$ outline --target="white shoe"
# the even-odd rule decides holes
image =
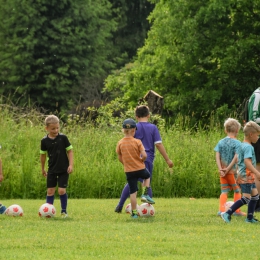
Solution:
[[[61,214],[61,218],[67,218],[68,216],[68,214],[64,212],[62,213]]]

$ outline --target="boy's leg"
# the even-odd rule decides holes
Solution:
[[[249,220],[249,223],[254,217],[255,208],[258,198],[259,200],[259,196],[258,194],[256,195],[251,197],[250,202],[249,201],[248,205],[247,220]]]
[[[243,197],[239,200],[234,203],[226,212],[222,213],[221,214],[222,219],[226,222],[229,223],[231,220],[231,215],[238,209],[242,206],[249,203],[250,199],[248,197],[244,196],[245,194],[243,194]],[[248,195],[250,196],[250,194],[246,194]]]
[[[218,215],[219,215],[223,212],[225,212],[225,203],[227,202],[228,194],[229,190],[230,192],[230,186],[228,182],[228,176],[229,174],[223,177],[220,177],[221,190],[221,194],[219,198],[219,210]]]
[[[129,196],[130,194],[129,184],[127,183],[124,187],[122,191],[120,199],[118,204],[115,209],[115,212],[120,213],[121,213],[125,202]],[[141,182],[142,182],[142,180],[138,180]]]
[[[148,194],[148,192],[150,184],[150,178],[146,178],[148,179],[144,179],[144,186],[142,188],[142,192],[141,201],[144,202],[151,204],[155,204],[154,200],[151,198],[150,197]]]
[[[255,219],[254,218],[254,214],[256,205],[259,198],[258,191],[255,184],[254,183],[250,186],[252,187],[251,192],[252,193],[248,195],[251,195],[251,198],[249,203],[248,204],[248,209],[246,222],[254,223],[259,221]]]
[[[4,214],[7,208],[2,204],[0,204],[0,214]]]
[[[49,172],[48,171],[47,178],[47,190],[46,203],[52,204],[52,205],[54,204],[54,200],[55,192],[57,184],[57,175],[53,173]]]
[[[67,214],[67,205],[68,197],[66,191],[66,189],[62,188],[60,188],[58,189],[60,198],[61,209],[61,213],[63,213]]]
[[[145,162],[146,169],[149,171],[150,175],[150,182],[148,191],[148,195],[149,195],[151,199],[152,197],[152,189],[151,184],[152,180],[153,164],[153,163],[148,161],[147,159]]]
[[[231,187],[234,192],[234,202],[235,202],[241,199],[241,191],[239,186],[236,182],[235,178],[233,174],[228,174],[227,176],[227,180]],[[246,213],[242,212],[240,208],[238,208],[234,213],[235,216],[246,216]]]
[[[234,202],[239,201],[237,200],[241,200],[242,196],[241,197],[241,192],[239,191],[240,192],[235,192],[234,190]],[[242,212],[240,208],[238,209],[234,212],[235,217],[236,216],[245,216],[248,215],[244,212]]]
[[[126,173],[126,175],[127,181],[129,185],[130,195],[130,199],[132,210],[131,218],[135,218],[134,219],[138,218],[137,205],[137,199],[136,199],[138,188],[137,184],[138,182],[138,177],[137,177],[135,172],[131,172],[133,173]]]
[[[260,194],[260,182],[256,177],[255,180],[255,184],[258,191],[258,194]],[[255,211],[256,212],[260,212],[260,200],[259,198],[256,204]],[[256,165],[256,168],[259,172],[260,170],[260,165],[259,161]],[[259,139],[258,142],[260,141]]]
[[[68,185],[69,175],[66,171],[58,176],[58,192],[60,197],[61,213],[61,217],[64,218],[68,217],[67,210],[68,197],[66,192],[66,188]]]
[[[225,212],[225,204],[227,201],[228,194],[225,192],[221,193],[221,194],[219,198],[219,213]]]
[[[134,193],[130,194],[130,199],[132,211],[132,216],[133,218],[137,218],[138,216],[137,207],[136,209],[137,203],[137,198],[136,200],[137,192]]]

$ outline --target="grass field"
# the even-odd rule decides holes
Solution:
[[[1,250],[0,259],[31,259],[35,260],[52,259],[58,260],[97,259],[185,259],[260,259],[259,251],[257,247],[260,228],[259,224],[249,224],[244,222],[244,217],[233,217],[230,224],[224,223],[221,218],[216,216],[218,209],[218,199],[198,199],[192,200],[188,198],[174,199],[157,199],[154,206],[156,211],[155,216],[150,218],[140,218],[136,220],[131,220],[129,215],[124,213],[118,214],[113,212],[118,200],[112,199],[78,199],[69,199],[68,211],[69,219],[61,219],[58,213],[54,219],[41,219],[38,215],[38,209],[44,200],[7,200],[1,201],[7,206],[18,203],[24,210],[24,217],[10,217],[0,214],[0,230]],[[54,204],[58,212],[60,211],[59,201],[57,198]],[[243,211],[247,210],[246,206],[242,206]]]

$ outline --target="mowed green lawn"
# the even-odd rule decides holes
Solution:
[[[0,259],[31,259],[35,260],[52,259],[58,260],[77,259],[180,259],[260,259],[259,241],[260,225],[244,223],[244,217],[233,217],[230,224],[224,223],[221,218],[216,216],[218,209],[218,199],[199,199],[191,200],[187,198],[160,199],[156,198],[155,208],[156,212],[155,217],[132,220],[127,213],[118,214],[113,212],[118,200],[114,199],[101,200],[89,199],[69,200],[68,209],[69,219],[61,219],[58,213],[55,218],[45,219],[38,217],[38,209],[45,200],[3,200],[4,205],[19,204],[24,211],[24,217],[11,217],[4,215],[0,215],[0,234],[1,246]],[[58,212],[60,211],[59,199],[56,199],[54,204]],[[256,217],[260,219],[260,213],[256,213]],[[245,205],[243,211],[248,210]]]

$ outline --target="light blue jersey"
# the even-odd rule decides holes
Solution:
[[[234,157],[238,152],[241,143],[239,140],[227,136],[227,137],[224,138],[220,140],[214,149],[215,152],[219,152],[220,154],[220,159],[222,167],[225,168],[230,164]],[[232,166],[233,174],[236,169],[236,164]]]
[[[246,167],[244,160],[247,159],[251,159],[252,161],[253,166],[256,167],[256,160],[255,153],[254,149],[252,145],[246,142],[243,142],[241,145],[239,150],[238,151],[238,162],[237,183],[240,184],[250,183],[254,183],[254,174],[250,171]]]

